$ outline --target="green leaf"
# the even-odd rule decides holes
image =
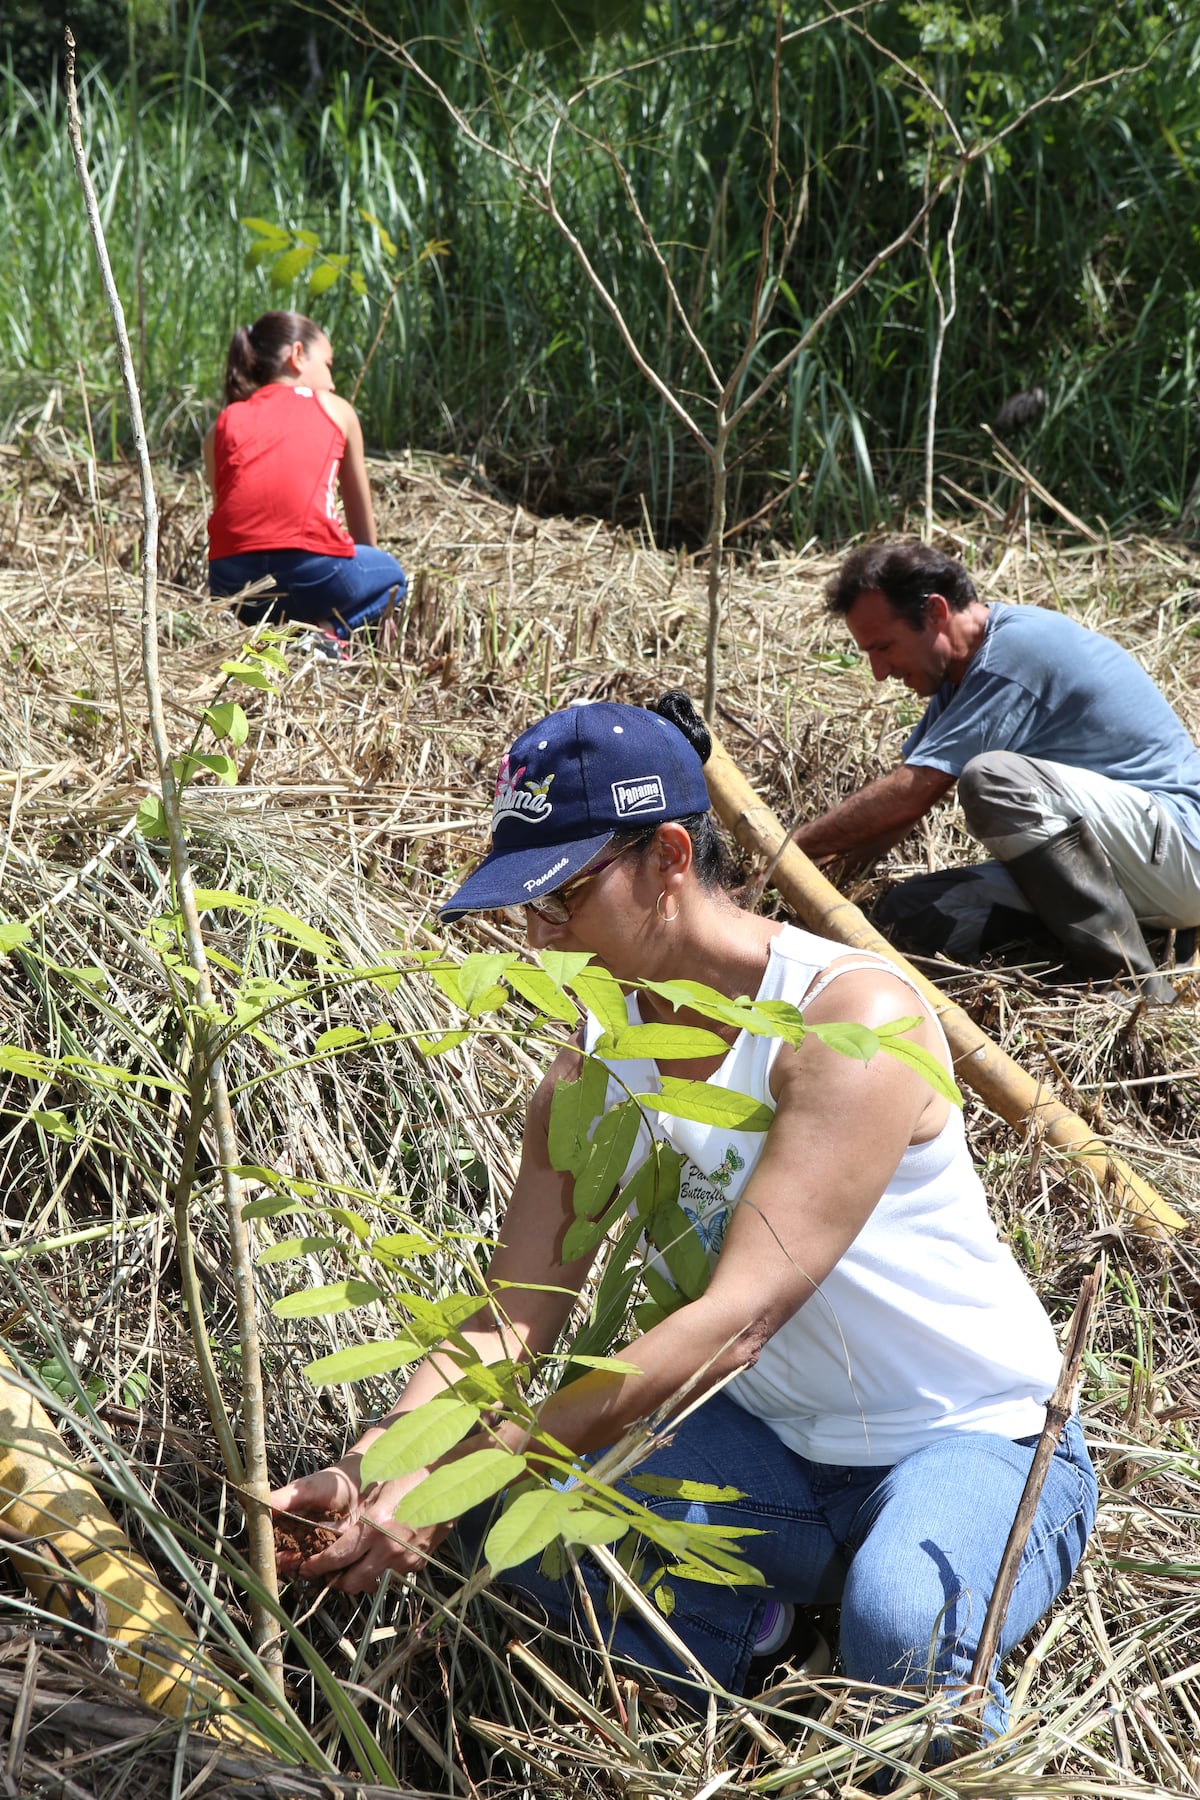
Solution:
[[[620,1540],[630,1529],[629,1522],[611,1513],[587,1506],[573,1505],[559,1532],[563,1542],[570,1545],[612,1544]]]
[[[201,912],[220,907],[226,907],[248,914],[258,911],[259,902],[234,890],[220,889],[209,889],[201,887],[196,889],[194,897],[197,908]],[[178,914],[167,915],[174,920],[178,918]]]
[[[755,1003],[754,1011],[761,1016],[771,1035],[779,1036],[794,1044],[800,1044],[813,1028],[805,1024],[802,1014],[793,1003],[779,999]]]
[[[774,1120],[774,1109],[741,1093],[723,1090],[699,1081],[690,1081],[664,1076],[661,1083],[661,1092],[644,1094],[637,1097],[648,1110],[664,1112],[672,1116],[746,1132],[765,1132]]]
[[[258,663],[245,661],[228,661],[220,664],[221,672],[249,687],[274,694],[277,690],[276,684],[264,672]]]
[[[547,948],[539,954],[542,967],[556,988],[565,988],[579,972],[586,968],[592,960],[589,953],[559,951]]]
[[[416,1232],[402,1232],[375,1236],[371,1241],[371,1249],[373,1254],[391,1258],[398,1257],[409,1257],[430,1252],[435,1248],[433,1241]]]
[[[276,929],[284,941],[289,941],[297,947],[318,956],[324,956],[338,950],[335,939],[313,927],[286,909],[275,904],[262,908],[261,917],[264,923]]]
[[[259,1254],[258,1259],[260,1263],[269,1265],[289,1261],[337,1247],[337,1241],[327,1235],[317,1235],[283,1240],[265,1247]]]
[[[359,1279],[352,1279],[290,1294],[272,1303],[271,1310],[278,1317],[288,1319],[328,1316],[370,1304],[383,1298],[382,1290],[373,1283]]]
[[[304,1214],[317,1211],[316,1207],[309,1206],[294,1198],[290,1193],[278,1192],[273,1195],[252,1201],[243,1206],[242,1212],[244,1220],[254,1220],[278,1216],[289,1211]]]
[[[397,253],[396,245],[377,216],[362,208],[358,208],[359,216],[367,223],[374,227],[378,235],[381,248],[388,258],[394,258]]]
[[[756,1003],[743,996],[732,999],[701,983],[684,980],[674,980],[663,982],[639,982],[639,986],[664,999],[676,1009],[688,1008],[716,1021],[732,1025],[753,1035],[762,1036],[780,1035],[775,1024],[768,1015],[767,1006],[779,1003]],[[800,1020],[799,1012],[792,1006],[791,1011]]]
[[[406,1495],[394,1514],[396,1520],[418,1528],[455,1520],[472,1507],[494,1496],[523,1474],[527,1466],[525,1457],[501,1448],[488,1448],[467,1455],[432,1472]]]
[[[645,1371],[637,1365],[617,1357],[570,1354],[566,1360],[571,1364],[610,1373],[621,1374],[643,1375]]]
[[[136,829],[144,838],[152,840],[164,840],[169,836],[162,799],[157,795],[148,795],[139,805],[136,817]]]
[[[429,1039],[419,1038],[415,1040],[418,1051],[424,1056],[432,1058],[456,1048],[470,1038],[471,1032],[465,1028],[447,1032],[437,1039]]]
[[[708,1261],[704,1246],[690,1220],[678,1204],[669,1203],[655,1207],[648,1228],[651,1241],[660,1253],[677,1287],[689,1300],[698,1298],[705,1290],[710,1274]]]
[[[669,1314],[679,1309],[681,1305],[686,1303],[686,1297],[652,1264],[647,1263],[642,1272],[643,1282],[654,1304],[660,1308],[664,1314]]]
[[[646,1334],[686,1302],[683,1295],[671,1290],[675,1303],[670,1307],[664,1307],[659,1303],[648,1300],[640,1302],[633,1307],[633,1321],[639,1333]]]
[[[963,1104],[963,1096],[953,1077],[940,1060],[924,1047],[907,1039],[888,1035],[890,1027],[878,1031],[883,1053],[914,1069],[943,1098],[961,1108]]]
[[[613,1035],[610,1041],[595,1045],[595,1053],[614,1059],[645,1058],[655,1060],[677,1060],[725,1055],[729,1047],[725,1040],[714,1033],[695,1027],[654,1024],[650,1025],[628,1025]]]
[[[626,1185],[622,1197],[628,1207],[633,1209],[641,1220],[647,1220],[658,1206],[679,1201],[683,1156],[670,1145],[660,1140],[654,1140],[650,1153]]]
[[[598,1218],[594,1219],[583,1216],[575,1218],[568,1227],[563,1239],[562,1254],[566,1262],[573,1261],[595,1249],[628,1211],[627,1193],[623,1191],[615,1195],[610,1207]]]
[[[221,753],[206,753],[197,755],[192,760],[196,764],[207,769],[216,775],[224,786],[237,786],[238,774],[236,762],[230,757]]]
[[[301,244],[285,251],[277,258],[270,269],[268,278],[271,287],[281,289],[292,283],[307,267],[314,255],[313,247]]]
[[[329,290],[339,279],[340,269],[327,260],[317,267],[309,277],[307,287],[309,298],[315,298]]]
[[[77,1127],[70,1122],[62,1111],[55,1109],[51,1110],[31,1109],[28,1115],[29,1119],[50,1135],[66,1141],[73,1141],[77,1135]]]
[[[831,1022],[809,1026],[809,1032],[829,1048],[847,1057],[865,1062],[870,1062],[880,1049],[880,1040],[874,1031],[856,1022]]]
[[[745,1497],[744,1492],[736,1487],[720,1486],[685,1479],[650,1475],[634,1475],[627,1478],[628,1484],[639,1491],[655,1497],[679,1499],[690,1503],[713,1504],[732,1502]]]
[[[8,1044],[0,1047],[0,1070],[10,1073],[35,1079],[50,1078],[57,1072],[54,1060],[37,1052],[28,1050],[21,1046]]]
[[[467,1003],[462,988],[459,968],[449,963],[437,963],[428,966],[427,972],[439,990],[457,1006],[465,1011]]]
[[[603,1111],[608,1087],[608,1072],[598,1060],[586,1058],[579,1077],[571,1081],[559,1080],[552,1095],[548,1127],[548,1153],[552,1168],[561,1173],[578,1173],[589,1153],[589,1135],[593,1123]]]
[[[517,959],[513,953],[472,953],[465,958],[458,972],[460,989],[466,1009],[472,1017],[495,1010],[509,999],[507,990],[501,983],[507,969]]]
[[[629,1027],[628,1008],[625,995],[614,977],[600,967],[592,967],[575,974],[568,984],[585,1009],[597,1019],[605,1031],[615,1035]]]
[[[427,1344],[408,1338],[398,1338],[389,1341],[352,1346],[316,1359],[307,1366],[304,1372],[309,1382],[315,1386],[363,1380],[384,1374],[418,1360],[426,1354]]]
[[[32,935],[32,928],[23,922],[7,922],[0,925],[0,956],[7,956],[16,948],[29,941]]]
[[[247,740],[249,729],[247,717],[242,707],[235,702],[225,702],[205,709],[203,715],[217,739],[227,739],[237,748],[242,746]]]
[[[57,966],[60,973],[84,986],[100,990],[107,987],[109,980],[108,971],[103,967],[94,965],[72,966],[65,965]],[[0,927],[0,937],[4,928]],[[0,954],[5,954],[1,946]]]
[[[331,1050],[366,1041],[366,1033],[359,1028],[346,1025],[328,1029],[319,1035],[314,1042],[313,1047],[314,1054],[321,1055]]]
[[[359,1215],[343,1207],[335,1206],[328,1209],[328,1218],[333,1223],[339,1224],[349,1231],[361,1242],[370,1238],[370,1227]],[[299,1186],[294,1184],[296,1192],[300,1191]]]
[[[519,1565],[539,1555],[567,1524],[571,1508],[568,1495],[550,1488],[516,1495],[489,1532],[484,1545],[484,1554],[494,1574]]]
[[[266,640],[272,637],[280,637],[280,632],[266,632],[252,645],[246,645],[245,654],[254,659],[260,664],[274,668],[282,673],[286,673],[288,666],[287,659],[282,650],[275,644]]]
[[[608,1204],[628,1165],[644,1116],[635,1100],[627,1100],[603,1115],[575,1174],[573,1205],[576,1216],[591,1218]]]
[[[287,244],[290,240],[290,233],[278,223],[255,217],[246,217],[239,220],[240,224],[260,237],[269,239],[279,244]]]
[[[705,1562],[689,1558],[670,1565],[667,1572],[671,1576],[691,1581],[726,1587],[746,1585],[760,1587],[765,1586],[765,1579],[760,1571],[748,1562],[741,1562],[737,1569],[726,1570]]]
[[[421,1294],[405,1292],[392,1296],[425,1330],[443,1336],[453,1331],[481,1310],[486,1303],[481,1296],[468,1294],[451,1294],[435,1301]]]
[[[459,1443],[476,1424],[480,1409],[451,1393],[443,1393],[434,1397],[394,1422],[364,1453],[360,1473],[364,1483],[400,1478],[426,1468]]]
[[[529,1001],[547,1016],[574,1025],[579,1017],[578,1009],[558,985],[554,983],[546,971],[517,962],[507,971],[505,978],[511,988]]]

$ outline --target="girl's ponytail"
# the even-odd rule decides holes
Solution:
[[[246,399],[261,387],[277,379],[283,370],[292,347],[298,340],[309,351],[322,335],[321,328],[305,315],[278,311],[265,313],[250,327],[236,327],[228,348],[224,384],[226,404]]]

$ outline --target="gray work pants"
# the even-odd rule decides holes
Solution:
[[[1076,767],[999,751],[983,753],[966,765],[958,781],[958,796],[967,828],[995,860],[962,869],[917,877],[893,889],[879,908],[878,921],[900,944],[925,955],[941,952],[964,963],[1023,939],[1048,952],[1054,944],[1003,864],[1051,838],[1082,817],[1090,822],[1139,921],[1148,928],[1188,928],[1200,925],[1200,851],[1189,843],[1171,814],[1146,791]]]

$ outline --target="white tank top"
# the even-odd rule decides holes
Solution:
[[[1016,1438],[1038,1433],[1061,1363],[1050,1320],[994,1227],[966,1143],[962,1115],[954,1106],[936,1138],[908,1149],[866,1224],[818,1289],[765,1345],[755,1366],[736,1376],[725,1391],[745,1409],[765,1420],[788,1446],[816,1462],[889,1466],[946,1433],[979,1430]],[[714,1264],[729,1220],[761,1151],[765,1136],[651,1113],[650,1128],[683,1155],[680,1201]],[[799,1002],[831,962],[848,954],[845,947],[786,925],[771,942],[767,969],[756,999]],[[742,1032],[708,1083],[773,1105],[769,1073],[782,1041]],[[642,1059],[606,1063],[613,1072],[606,1105],[660,1089],[658,1065]],[[649,1153],[648,1127],[643,1126],[627,1174]],[[855,953],[854,965],[897,970],[882,959]],[[642,1023],[635,996],[629,996],[629,1020]],[[590,1048],[601,1028],[589,1018],[587,1040]]]

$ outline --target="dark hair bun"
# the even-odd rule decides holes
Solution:
[[[652,710],[676,726],[695,751],[703,765],[710,758],[712,747],[711,735],[702,717],[685,690],[671,690],[660,697]]]

